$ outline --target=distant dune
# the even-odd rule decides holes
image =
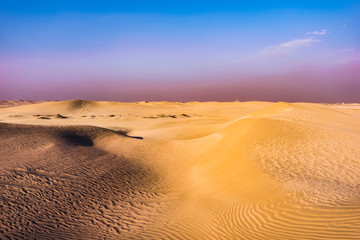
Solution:
[[[360,239],[360,104],[333,104],[249,102],[148,102],[126,103],[73,100],[21,105],[7,102],[0,110],[0,239],[11,239]]]
[[[38,101],[22,100],[0,100],[0,108],[9,107],[17,106],[21,105],[32,104],[44,102],[45,101]]]

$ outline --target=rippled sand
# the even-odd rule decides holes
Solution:
[[[198,103],[145,102],[131,103],[99,102],[74,100],[61,102],[48,102],[16,106],[25,102],[3,102],[0,111],[0,238],[53,239],[360,239],[360,104],[340,104],[336,105],[301,103],[237,102],[225,103],[212,102]]]

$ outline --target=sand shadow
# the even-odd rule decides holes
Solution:
[[[126,137],[138,139],[143,139],[143,137],[137,136],[133,136],[125,135]]]
[[[62,136],[68,144],[75,146],[83,146],[90,147],[94,145],[94,143],[90,137],[76,134],[72,133],[66,133],[62,135]]]

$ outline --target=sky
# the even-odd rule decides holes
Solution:
[[[134,0],[130,1],[102,0],[76,0],[0,0],[0,99],[59,100],[78,99],[120,101],[276,101],[303,102],[360,102],[360,1],[351,0],[247,1],[224,0],[220,1],[202,0],[196,1]]]

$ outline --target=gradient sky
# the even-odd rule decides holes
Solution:
[[[259,1],[204,1],[137,0],[127,1],[104,0],[100,1],[82,0],[0,0],[0,99],[62,100],[73,99],[128,101],[195,101],[227,101],[242,100],[337,102],[360,102],[360,0]]]

